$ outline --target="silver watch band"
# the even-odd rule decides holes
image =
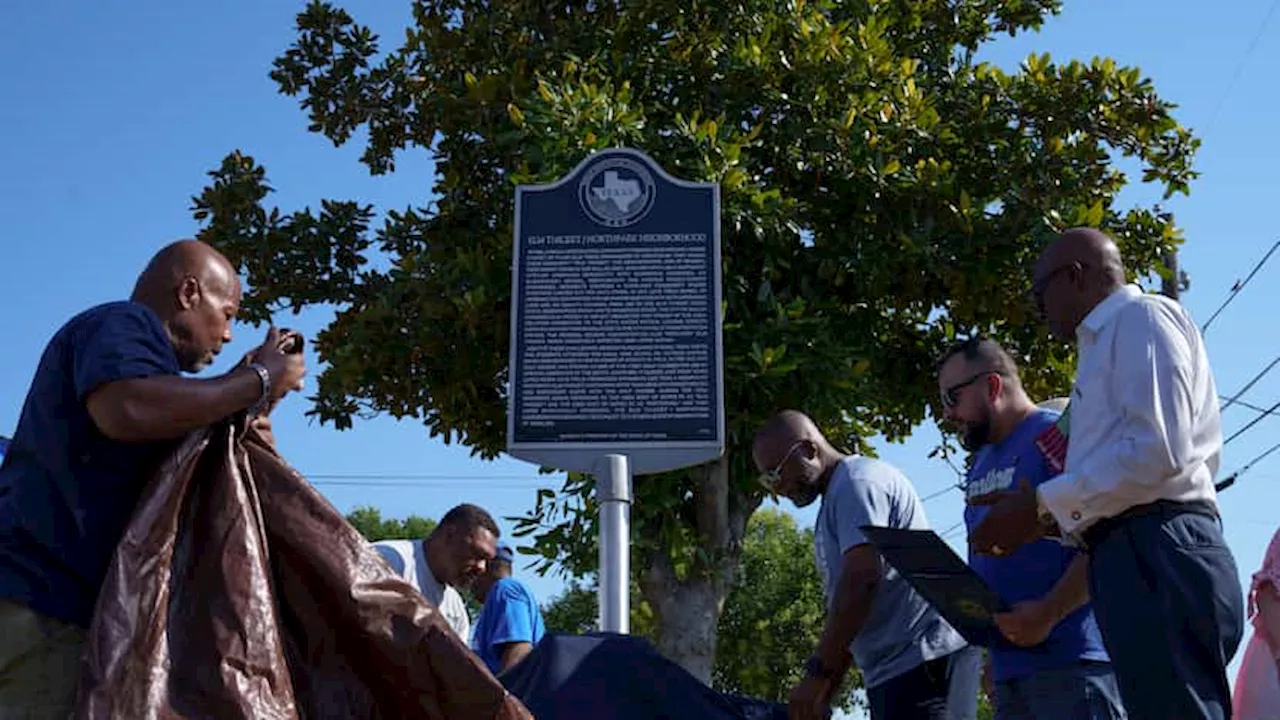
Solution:
[[[272,385],[270,373],[261,363],[253,362],[247,366],[256,372],[259,378],[261,386],[261,394],[259,398],[249,409],[249,413],[251,416],[259,414],[266,407],[270,400]]]

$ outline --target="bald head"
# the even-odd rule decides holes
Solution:
[[[758,430],[753,446],[753,455],[759,465],[762,459],[766,461],[765,467],[772,467],[771,463],[776,463],[779,455],[786,452],[788,447],[801,440],[825,441],[824,437],[813,421],[805,414],[792,410],[785,410],[773,416]]]
[[[173,291],[186,277],[193,277],[205,282],[228,284],[238,282],[234,268],[225,256],[207,244],[194,240],[181,240],[164,247],[154,255],[137,280],[133,293],[132,300],[149,305],[158,298],[160,306],[167,303]]]
[[[1047,246],[1041,257],[1041,262],[1056,265],[1078,263],[1098,270],[1114,283],[1116,287],[1124,284],[1125,279],[1123,266],[1118,248],[1112,239],[1102,231],[1092,228],[1073,228],[1063,233]]]
[[[761,481],[772,493],[787,497],[800,508],[814,501],[824,491],[831,471],[843,456],[831,446],[813,421],[805,414],[792,410],[786,410],[777,414],[764,423],[757,433],[753,445],[753,459],[761,475]]]
[[[145,305],[155,312],[167,329],[181,368],[188,372],[195,372],[210,364],[226,342],[231,341],[230,322],[239,311],[241,288],[235,268],[228,259],[212,247],[196,240],[182,240],[162,248],[150,261],[137,280],[131,298],[135,302]]]
[[[1063,233],[1047,246],[1037,261],[1033,283],[1033,290],[1038,307],[1053,334],[1061,339],[1073,341],[1077,326],[1096,305],[1125,284],[1125,271],[1118,248],[1112,239],[1102,231],[1092,228],[1073,228]]]

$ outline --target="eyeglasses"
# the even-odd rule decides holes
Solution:
[[[757,479],[762,486],[773,495],[777,495],[777,488],[782,480],[782,470],[794,455],[796,450],[803,446],[806,441],[801,440],[794,443],[774,469],[765,471],[760,474]]]
[[[951,409],[958,403],[960,391],[980,380],[990,375],[1002,375],[997,371],[983,371],[971,377],[944,390],[941,394],[941,402],[944,409]]]
[[[1077,261],[1060,265],[1033,282],[1032,294],[1035,306],[1042,317],[1045,312],[1045,307],[1044,296],[1049,286],[1056,277],[1063,272],[1068,270],[1081,271],[1086,267],[1081,263]]]

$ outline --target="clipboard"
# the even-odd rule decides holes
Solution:
[[[933,530],[916,530],[865,525],[860,528],[864,535],[919,595],[932,605],[952,627],[972,645],[1006,648],[1013,646],[1001,634],[993,619],[993,613],[1008,611],[1008,606]]]

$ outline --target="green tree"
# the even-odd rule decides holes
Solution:
[[[422,539],[428,536],[436,525],[436,521],[415,515],[411,515],[405,519],[383,518],[379,510],[370,506],[362,506],[354,510],[346,516],[346,520],[369,541],[400,539]]]
[[[813,530],[797,528],[794,517],[770,508],[756,513],[748,522],[737,583],[728,595],[718,624],[716,657],[712,675],[715,688],[759,698],[786,702],[790,690],[802,679],[804,662],[816,646],[826,615],[825,593],[813,555]],[[846,710],[852,706],[850,691],[862,683],[856,670],[840,697]]]
[[[544,620],[548,631],[577,634],[599,631],[597,586],[593,577],[586,581],[573,581],[559,594],[543,606]],[[652,610],[644,600],[637,585],[633,583],[630,601],[630,633],[653,640],[655,636]]]
[[[282,93],[298,97],[313,130],[339,145],[357,138],[369,173],[391,173],[398,153],[416,148],[435,160],[434,197],[425,207],[389,208],[377,229],[372,205],[347,200],[321,200],[318,209],[283,211],[263,203],[271,191],[264,167],[237,151],[226,157],[193,203],[203,239],[225,251],[248,279],[244,315],[262,321],[273,310],[321,305],[337,312],[315,341],[322,361],[312,413],[341,429],[368,412],[419,418],[433,436],[464,443],[487,459],[504,450],[514,184],[556,180],[594,150],[621,145],[643,148],[675,176],[721,184],[728,450],[720,462],[636,481],[633,555],[662,651],[705,680],[711,679],[718,617],[734,581],[748,520],[761,501],[748,448],[757,424],[780,407],[805,409],[837,444],[864,451],[876,432],[898,441],[925,419],[935,398],[931,361],[956,335],[984,329],[1017,353],[1032,396],[1060,394],[1071,373],[1069,348],[1045,338],[1027,301],[1029,269],[1042,241],[1069,224],[1103,226],[1118,240],[1133,276],[1148,277],[1181,238],[1171,216],[1157,207],[1118,208],[1114,200],[1129,178],[1115,163],[1122,155],[1167,197],[1188,190],[1197,140],[1175,120],[1148,78],[1107,58],[1065,62],[1031,54],[1014,73],[974,60],[980,46],[998,37],[1037,29],[1060,0],[884,0],[702,3],[675,2],[417,0],[402,43],[383,48],[375,34],[330,2],[312,2],[297,17],[297,36],[270,72]],[[573,577],[592,572],[596,563],[594,502],[589,481],[572,476],[560,489],[542,492],[522,531],[536,535],[535,552]]]

